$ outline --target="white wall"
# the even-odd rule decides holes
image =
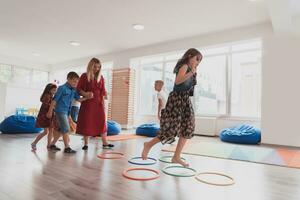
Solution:
[[[300,37],[293,37],[273,37],[265,38],[264,41],[263,70],[262,91],[262,141],[265,143],[278,144],[283,145],[296,146],[300,147],[300,133],[299,129],[300,121],[300,93],[299,89],[300,83]]]
[[[43,91],[43,89],[39,89],[25,88],[9,85],[7,85],[5,99],[5,107],[4,116],[6,117],[11,115],[15,113],[17,107],[31,108],[35,108],[39,109],[41,104],[39,99]]]
[[[0,63],[5,64],[14,65],[22,67],[23,66],[28,68],[44,70],[45,71],[49,71],[51,68],[51,66],[43,63],[38,62],[34,62],[23,59],[16,57],[8,56],[4,55],[0,55]]]

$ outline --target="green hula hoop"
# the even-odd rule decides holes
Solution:
[[[171,160],[173,156],[163,156],[159,158],[159,161],[166,163],[173,163],[170,161],[168,161],[168,158],[171,158]],[[187,160],[184,158],[180,158],[185,161]]]
[[[172,166],[168,166],[162,169],[162,170],[165,174],[177,177],[192,177],[196,175],[197,171],[195,169],[187,167],[174,165],[170,165]],[[194,173],[188,175],[188,174],[185,175],[181,174],[173,173],[166,171],[171,168],[181,168],[189,170]]]

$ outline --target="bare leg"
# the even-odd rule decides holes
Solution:
[[[54,132],[53,128],[49,128],[49,131],[47,141],[47,148],[49,148],[52,141],[53,135],[53,130]]]
[[[88,144],[88,138],[89,140],[88,136],[84,136],[84,146],[87,146]]]
[[[105,133],[101,134],[101,136],[103,145],[108,145],[107,139],[106,139],[107,137],[107,133]]]
[[[44,132],[38,135],[32,144],[35,145],[46,135],[49,133],[49,128],[44,128]]]
[[[52,140],[51,145],[55,145],[57,141],[60,137],[61,136],[60,132],[54,130],[53,133],[53,142]]]
[[[66,134],[63,134],[63,139],[65,147],[66,148],[71,147],[69,145],[69,141],[70,141],[68,133],[64,133]]]
[[[188,139],[186,139],[182,137],[180,137],[177,145],[176,148],[174,155],[172,159],[172,163],[177,163],[183,165],[184,167],[188,167],[189,165],[190,164],[186,163],[182,160],[181,159],[181,153],[184,146],[187,140]]]
[[[68,144],[70,144],[70,137],[68,133]]]
[[[148,142],[145,142],[144,144],[144,148],[142,152],[142,159],[145,160],[147,159],[148,155],[149,152],[154,145],[160,142],[159,138],[157,137],[154,138]]]

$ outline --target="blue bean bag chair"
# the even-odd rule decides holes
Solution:
[[[151,123],[149,124],[143,124],[139,126],[136,130],[136,134],[139,135],[150,137],[155,137],[157,136],[157,132],[159,129],[159,125],[155,123]]]
[[[36,119],[34,116],[22,115],[13,115],[9,117],[5,119],[4,119],[0,125],[0,131],[5,134],[27,133],[38,133],[44,130],[41,128],[37,128],[35,127]]]
[[[118,123],[114,121],[110,120],[108,120],[107,123],[107,135],[109,136],[114,135],[118,135],[121,131],[121,125]]]
[[[241,125],[229,128],[223,129],[220,134],[220,139],[225,142],[235,143],[242,144],[258,144],[261,140],[261,131],[257,128],[251,125],[243,124],[245,125]]]

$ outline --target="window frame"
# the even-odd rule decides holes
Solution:
[[[44,85],[36,86],[36,82],[33,81],[33,75],[34,71],[45,72],[47,73],[47,82],[49,82],[50,76],[50,72],[46,70],[36,68],[32,68],[20,66],[8,64],[2,63],[0,63],[0,65],[3,65],[10,66],[11,70],[11,75],[10,79],[6,82],[5,83],[10,86],[21,88],[38,89],[42,89],[46,86]],[[28,70],[29,72],[29,80],[28,84],[23,84],[17,83],[13,81],[14,77],[16,74],[16,70],[19,70],[17,69]]]
[[[196,48],[200,50],[200,51],[217,48],[228,47],[228,52],[204,55],[205,57],[224,56],[226,57],[225,70],[225,78],[226,84],[225,88],[226,98],[226,110],[225,114],[195,114],[195,118],[208,117],[214,117],[228,119],[239,120],[260,121],[261,117],[261,112],[259,117],[243,116],[238,116],[232,115],[232,99],[231,101],[232,90],[231,86],[232,82],[232,58],[233,54],[238,53],[245,53],[257,51],[262,51],[263,47],[262,46],[262,38],[249,39],[251,40],[240,41],[205,47],[203,48]],[[138,77],[136,78],[137,83],[140,82],[140,78],[142,69],[145,65],[154,64],[162,64],[162,80],[166,81],[165,80],[166,76],[166,64],[170,62],[177,62],[178,59],[166,59],[167,56],[172,56],[172,55],[181,53],[184,51],[180,50],[166,53],[140,57],[130,59],[131,66],[136,69]],[[137,101],[137,108],[136,113],[140,115],[147,116],[154,116],[157,114],[146,114],[141,111],[141,104],[142,106],[141,97],[141,92],[142,88],[138,86],[138,90],[136,90]],[[233,45],[237,45],[246,44],[252,42],[259,42],[261,43],[260,47],[246,49],[240,50],[232,50]],[[146,64],[142,64],[142,60],[146,58],[148,59],[152,57],[158,56],[164,56],[162,61],[151,62]],[[262,72],[262,60],[260,60],[260,69]],[[195,98],[191,98],[193,104],[195,105]],[[261,104],[261,93],[259,100]],[[260,80],[260,84],[263,82]]]

